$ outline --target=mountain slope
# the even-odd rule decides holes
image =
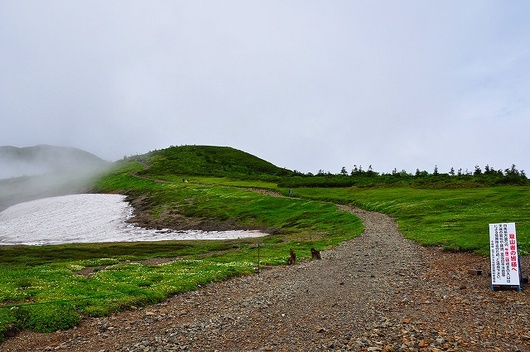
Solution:
[[[222,177],[229,176],[235,177],[254,176],[263,176],[261,175],[273,176],[289,175],[291,171],[276,166],[269,162],[250,154],[230,147],[208,146],[177,146],[155,151],[134,158],[143,162],[149,167],[143,173],[155,175],[175,174],[182,175],[189,175],[212,176]]]
[[[108,163],[91,153],[75,148],[61,147],[46,145],[39,145],[35,146],[19,148],[11,146],[0,146],[0,179],[13,177],[39,175],[43,174],[73,172],[91,170],[103,167]]]
[[[35,199],[59,195],[83,192],[89,190],[94,178],[109,168],[111,164],[88,152],[74,148],[59,147],[47,145],[39,145],[31,147],[21,148],[6,146],[0,147],[0,211],[14,204]]]

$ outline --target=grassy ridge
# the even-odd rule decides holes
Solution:
[[[250,174],[254,180],[259,176],[264,177],[269,179],[278,176],[287,176],[293,173],[291,171],[277,167],[271,163],[245,152],[240,151],[230,147],[204,146],[179,146],[151,152],[141,156],[132,157],[131,160],[141,160],[150,166],[145,170],[145,174],[152,175],[176,175],[216,176],[219,177],[229,176],[234,177],[248,177]]]
[[[331,204],[285,197],[273,197],[240,187],[244,184],[253,182],[196,177],[183,184],[181,176],[168,176],[164,177],[140,175],[133,173],[142,167],[139,163],[128,164],[103,178],[95,184],[94,189],[101,192],[118,192],[127,194],[132,198],[139,196],[145,197],[142,204],[148,208],[151,218],[160,220],[163,224],[165,219],[177,214],[198,219],[212,219],[222,222],[233,224],[241,228],[252,228],[270,230],[283,237],[287,241],[303,239],[306,235],[325,234],[341,235],[358,231],[360,222],[353,215],[338,211],[335,206]],[[271,188],[272,184],[261,182],[260,186],[267,185]],[[227,186],[230,182],[234,186]]]

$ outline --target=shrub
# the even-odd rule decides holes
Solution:
[[[76,326],[80,320],[80,316],[72,304],[60,303],[46,303],[33,305],[26,308],[20,308],[24,322],[24,328],[30,329],[37,332],[52,332],[60,330],[65,330]],[[27,309],[29,312],[29,316],[23,312]]]

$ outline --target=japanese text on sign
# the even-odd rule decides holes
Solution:
[[[498,223],[498,224],[489,224],[490,245],[491,273],[492,285],[514,285],[518,286],[520,284],[520,280],[517,244],[516,236],[515,223]]]

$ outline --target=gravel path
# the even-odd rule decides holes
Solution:
[[[403,238],[393,220],[385,215],[349,207],[342,207],[362,217],[366,232],[330,251],[322,252],[322,260],[299,263],[293,266],[271,268],[256,274],[209,285],[199,291],[178,295],[160,304],[117,314],[111,317],[87,319],[76,329],[50,334],[22,333],[0,345],[1,351],[220,351],[508,351],[530,351],[530,330],[528,326],[530,297],[527,291],[490,291],[489,259],[470,254],[447,253],[434,248],[423,248]],[[470,275],[468,269],[482,269],[484,275]],[[523,262],[523,270],[529,263],[526,257]]]

